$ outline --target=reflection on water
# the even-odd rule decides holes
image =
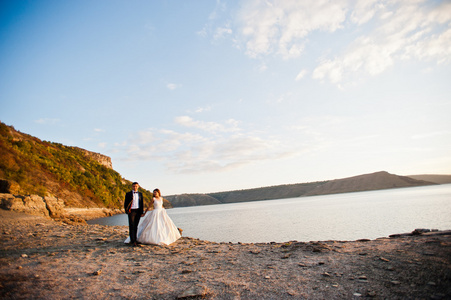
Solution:
[[[417,228],[451,229],[451,185],[444,185],[363,192],[262,201],[191,207],[176,208],[167,210],[169,215],[178,227],[183,229],[183,235],[218,242],[281,242],[293,240],[302,241],[335,240],[354,240],[362,238],[372,239],[396,233],[409,232]],[[115,215],[117,216],[88,221],[92,224],[115,225],[128,225],[127,215]]]

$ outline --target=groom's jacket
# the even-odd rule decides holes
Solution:
[[[131,191],[129,192],[127,192],[125,196],[124,207],[126,213],[128,213],[127,211],[133,200],[133,192]],[[143,215],[144,207],[143,194],[140,192],[138,192],[139,198],[139,209],[138,213]]]

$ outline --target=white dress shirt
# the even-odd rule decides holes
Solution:
[[[134,192],[133,190],[133,199],[131,207],[131,209],[138,209],[139,207],[139,196],[138,192]]]

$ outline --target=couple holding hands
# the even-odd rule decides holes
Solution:
[[[129,227],[129,237],[124,241],[136,247],[138,242],[144,244],[168,245],[174,242],[181,237],[180,232],[168,215],[163,206],[163,198],[159,189],[155,189],[153,192],[153,207],[155,208],[148,213],[150,207],[148,207],[144,213],[144,205],[143,194],[138,191],[139,185],[136,181],[132,185],[132,191],[126,193],[124,204],[125,211],[128,215]]]

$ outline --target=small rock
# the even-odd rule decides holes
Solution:
[[[195,285],[187,289],[180,294],[177,298],[180,299],[195,297],[204,297],[206,294],[206,288],[204,287],[199,286]]]
[[[398,285],[402,283],[399,281],[392,281],[390,282],[394,285]]]
[[[306,267],[308,266],[302,263],[298,263],[299,266],[302,267]]]
[[[266,279],[270,279],[272,277],[268,276],[263,277]]]
[[[22,266],[18,266],[17,269],[22,269]]]
[[[386,262],[388,262],[391,261],[383,257],[380,257],[380,260]]]
[[[364,275],[358,277],[358,282],[363,283],[368,283],[368,280],[366,276]]]
[[[94,276],[100,275],[102,272],[102,270],[100,269],[94,272],[93,273]]]
[[[21,257],[24,258],[28,258],[28,255],[26,254],[22,254]]]
[[[322,275],[326,277],[331,277],[331,276],[328,272],[324,272]]]
[[[354,293],[353,296],[357,297],[361,297],[363,295],[359,293]]]
[[[184,274],[188,274],[194,272],[191,270],[182,270],[182,272],[180,273]]]
[[[436,283],[434,282],[428,282],[427,285],[432,286],[436,286]]]
[[[374,291],[368,291],[367,296],[370,297],[375,297],[376,296],[376,292]]]

